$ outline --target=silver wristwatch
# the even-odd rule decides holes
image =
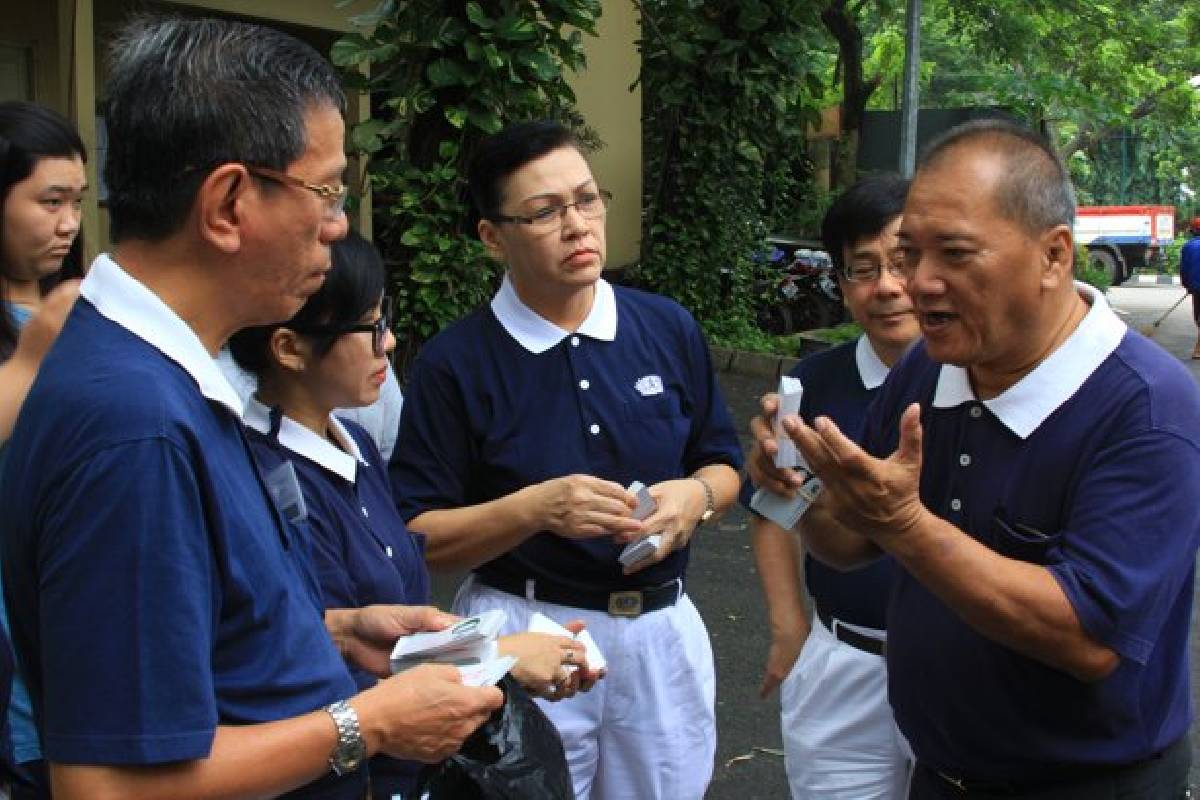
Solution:
[[[331,704],[324,709],[333,718],[337,731],[337,744],[329,759],[329,763],[333,772],[340,776],[348,774],[356,770],[361,766],[365,756],[365,743],[361,734],[357,712],[347,701],[343,700]]]

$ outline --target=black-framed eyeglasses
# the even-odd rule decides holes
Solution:
[[[381,312],[379,317],[371,323],[320,324],[308,325],[286,325],[291,329],[302,334],[331,337],[335,338],[350,333],[371,333],[373,353],[377,357],[387,357],[387,338],[391,323],[393,302],[389,299],[385,299],[381,305]]]
[[[903,280],[906,276],[903,255],[899,250],[885,255],[885,262],[882,266],[878,261],[866,259],[853,260],[845,264],[842,270],[842,275],[848,282],[870,282],[878,280],[884,268],[892,277]]]
[[[329,221],[334,221],[340,218],[344,211],[347,194],[347,187],[343,185],[335,187],[323,184],[314,184],[292,175],[274,169],[253,165],[245,165],[247,170],[251,174],[264,179],[309,190],[319,197],[324,202],[324,218]]]
[[[604,216],[613,198],[612,192],[601,189],[596,191],[582,194],[574,202],[548,206],[537,211],[530,215],[512,215],[494,214],[489,217],[492,221],[499,223],[518,223],[526,225],[535,233],[548,233],[561,229],[562,224],[568,210],[574,208],[584,219],[597,219]]]

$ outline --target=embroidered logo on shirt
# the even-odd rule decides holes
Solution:
[[[644,396],[650,396],[663,393],[664,389],[663,383],[661,377],[657,375],[647,375],[638,380],[635,384],[635,388]]]

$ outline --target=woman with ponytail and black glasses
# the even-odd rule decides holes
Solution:
[[[268,475],[284,461],[291,462],[304,503],[303,522],[324,609],[361,607],[376,604],[423,605],[429,603],[429,580],[421,538],[410,534],[395,508],[384,461],[370,435],[358,424],[334,415],[334,409],[366,406],[377,399],[395,341],[389,325],[382,260],[372,244],[354,232],[332,245],[332,264],[324,284],[289,322],[246,329],[234,335],[228,345],[238,366],[257,377],[258,389],[243,415],[260,469]],[[529,690],[549,699],[563,699],[590,685],[597,676],[586,670],[583,646],[569,637],[527,633],[501,637],[498,653],[519,657],[512,675]],[[415,785],[419,764],[378,756],[369,763],[373,799],[408,798]],[[375,683],[376,677],[349,665],[361,690]]]

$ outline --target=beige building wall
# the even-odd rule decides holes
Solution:
[[[605,145],[589,159],[600,184],[614,193],[615,198],[609,215],[607,230],[609,268],[622,268],[638,260],[640,252],[642,178],[641,87],[629,90],[640,72],[640,58],[635,42],[640,36],[640,16],[631,0],[612,0],[604,3],[596,37],[584,37],[588,66],[587,71],[571,77],[570,82],[577,95],[579,109],[590,127],[594,129]]]
[[[86,262],[109,246],[107,213],[99,198],[97,170],[97,95],[103,83],[105,42],[113,29],[135,11],[174,10],[184,14],[213,12],[274,24],[303,39],[325,53],[340,33],[350,30],[349,17],[374,8],[377,0],[358,0],[338,9],[333,0],[71,0],[5,0],[4,22],[0,42],[32,48],[35,99],[58,110],[76,123],[90,155],[88,166],[89,183],[94,189],[85,199],[83,230]],[[638,13],[630,0],[605,3],[597,37],[585,37],[589,69],[571,79],[583,116],[605,144],[591,159],[598,178],[616,197],[608,222],[609,266],[622,267],[637,260],[640,246],[641,156],[640,90],[628,91],[638,75],[640,60],[634,41],[640,36]],[[348,116],[351,123],[369,116],[367,97],[352,97]],[[362,202],[357,223],[360,230],[370,231],[370,197]]]

